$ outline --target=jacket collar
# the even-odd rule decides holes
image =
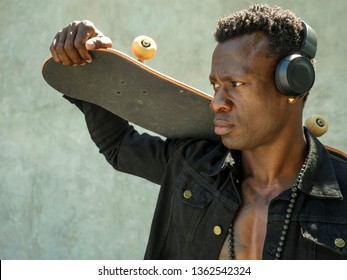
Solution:
[[[307,161],[307,166],[303,176],[302,183],[298,186],[303,192],[311,196],[319,198],[332,199],[343,199],[343,197],[336,177],[335,172],[331,158],[329,153],[316,137],[314,137],[305,127],[305,134],[309,149]]]
[[[228,150],[228,152],[210,168],[211,169],[205,171],[204,174],[208,176],[214,176],[216,175],[227,168],[229,168],[233,170],[239,169],[241,161],[241,152],[236,150]]]
[[[332,162],[329,153],[316,137],[315,137],[305,128],[304,130],[309,149],[307,157],[307,164],[301,183],[298,187],[305,193],[313,197],[325,199],[343,199],[343,197],[337,180]],[[241,152],[236,150],[229,150],[221,159],[214,164],[210,170],[203,173],[208,176],[214,176],[228,167],[233,171],[239,172],[241,163]]]

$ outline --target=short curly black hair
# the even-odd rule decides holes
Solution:
[[[284,57],[292,53],[299,51],[304,37],[304,28],[301,19],[295,15],[292,11],[283,9],[278,6],[269,6],[265,4],[255,4],[246,9],[226,17],[220,18],[214,35],[217,42],[222,43],[237,36],[249,33],[258,32],[263,32],[268,36],[270,52],[279,59]]]

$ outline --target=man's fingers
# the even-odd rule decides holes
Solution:
[[[61,64],[68,65],[73,65],[73,63],[70,58],[66,53],[65,48],[65,44],[67,35],[67,31],[66,28],[62,30],[59,35],[59,39],[55,42],[55,52],[58,58],[57,61],[60,61]]]
[[[75,65],[84,63],[84,62],[75,46],[76,44],[76,36],[78,32],[78,27],[76,22],[74,22],[68,26],[67,31],[64,47],[64,49],[66,54],[72,62],[72,65]]]
[[[91,62],[92,61],[92,57],[90,55],[86,46],[86,42],[91,38],[97,36],[94,25],[89,21],[85,20],[80,23],[76,34],[74,46],[82,59],[87,62]]]
[[[58,63],[66,65],[74,65],[83,64],[86,62],[91,62],[92,58],[88,51],[103,48],[108,48],[112,47],[112,43],[111,39],[103,35],[100,31],[96,29],[93,23],[87,20],[83,21],[74,21],[57,33],[50,47],[53,59]]]
[[[96,37],[89,39],[86,43],[86,47],[88,50],[92,50],[104,48],[111,48],[112,46],[112,42],[110,38],[103,36],[101,37]]]
[[[60,37],[60,34],[59,31],[53,40],[50,47],[50,51],[52,55],[54,61],[61,64],[62,63],[60,59],[56,50],[56,47]]]

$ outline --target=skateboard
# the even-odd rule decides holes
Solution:
[[[133,41],[132,50],[137,59],[114,49],[103,49],[90,52],[93,58],[93,62],[89,64],[71,67],[65,66],[55,63],[51,57],[44,62],[42,69],[43,76],[47,83],[62,94],[98,105],[115,114],[129,121],[146,129],[168,138],[185,138],[189,137],[213,139],[218,139],[214,132],[213,119],[214,115],[209,106],[212,96],[187,85],[155,70],[144,64],[144,60],[152,58],[156,50],[156,44],[152,38],[144,36],[139,36]],[[328,125],[323,116],[315,115],[309,118],[305,124],[314,135],[321,136],[327,131]]]
[[[42,72],[47,83],[59,92],[70,97],[90,102],[100,106],[113,113],[135,124],[165,137],[172,138],[195,137],[216,139],[217,137],[214,133],[213,114],[209,107],[212,97],[205,93],[165,75],[140,62],[152,55],[142,51],[150,49],[142,46],[137,46],[139,39],[134,39],[133,50],[139,59],[133,58],[119,51],[112,49],[95,50],[90,52],[94,62],[85,65],[70,67],[57,64],[51,57],[44,62]],[[145,40],[141,40],[143,45],[148,45]]]

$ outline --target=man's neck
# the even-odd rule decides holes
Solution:
[[[271,145],[250,150],[242,151],[242,156],[243,178],[245,180],[250,179],[255,182],[257,182],[259,186],[275,188],[285,188],[293,182],[297,176],[307,155],[307,144],[303,133],[299,136],[297,135],[286,139],[296,139],[296,141],[280,141]]]

